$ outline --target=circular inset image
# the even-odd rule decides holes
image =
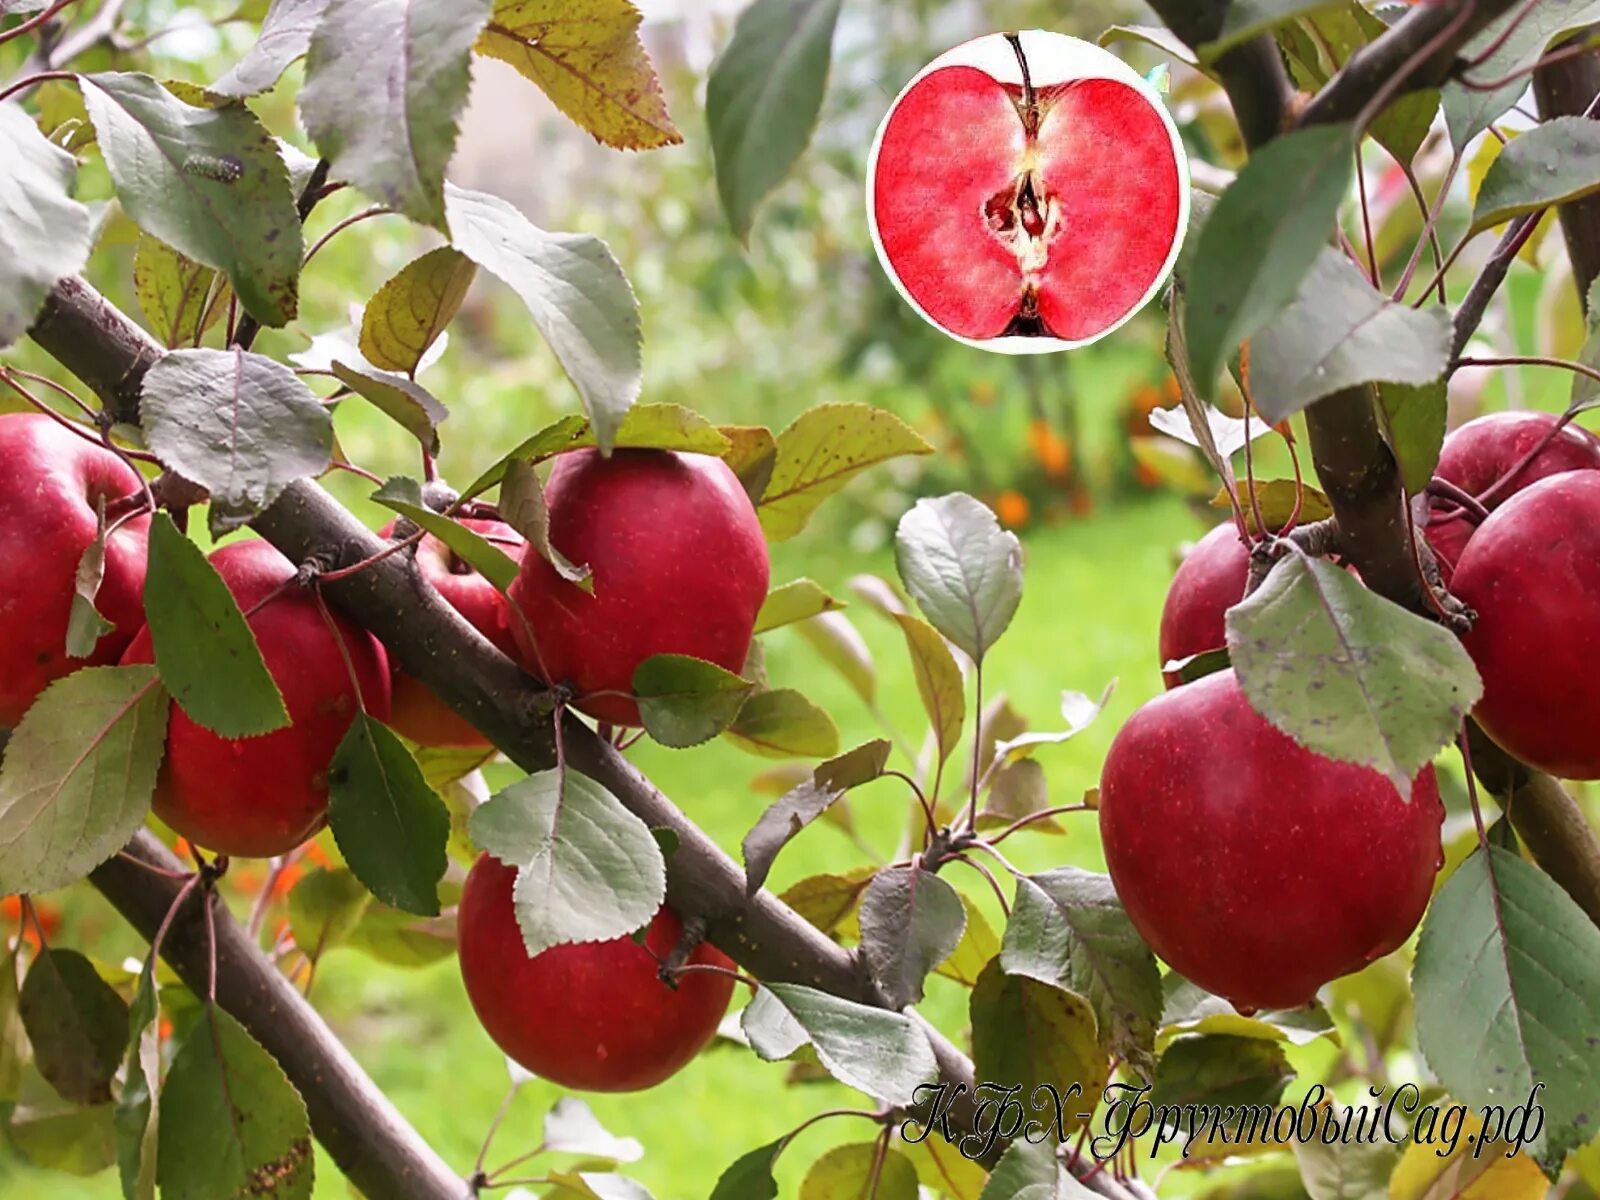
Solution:
[[[868,165],[867,202],[873,239],[883,266],[905,299],[931,324],[968,345],[1006,353],[1046,353],[1091,343],[1117,328],[1156,294],[1178,256],[1189,213],[1189,170],[1177,129],[1155,90],[1125,63],[1100,47],[1061,34],[1031,30],[980,37],[944,53],[915,76],[895,100],[877,132]]]

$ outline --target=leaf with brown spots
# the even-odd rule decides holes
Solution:
[[[506,62],[540,87],[564,114],[604,144],[621,149],[649,149],[681,143],[683,137],[670,119],[657,75],[637,31],[643,17],[630,0],[498,0],[489,24],[476,46],[478,53]]]

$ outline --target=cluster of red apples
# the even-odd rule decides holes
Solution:
[[[432,536],[419,543],[415,560],[423,577],[480,632],[542,680],[569,686],[579,709],[611,725],[639,725],[638,709],[630,694],[634,669],[654,653],[686,653],[738,673],[744,665],[770,573],[764,537],[750,501],[731,469],[714,457],[649,450],[579,451],[560,457],[546,487],[552,544],[570,560],[591,568],[593,592],[567,581],[502,522],[469,523],[520,560],[509,600]],[[250,739],[227,739],[194,722],[174,702],[154,803],[156,815],[193,844],[232,857],[285,855],[316,834],[327,821],[330,760],[361,709],[425,746],[488,745],[419,681],[391,669],[384,646],[362,628],[325,610],[296,580],[296,566],[265,541],[240,538],[214,551],[210,561],[240,605],[291,718],[283,729]],[[137,512],[144,484],[112,450],[42,414],[0,415],[0,455],[11,475],[0,499],[0,558],[14,566],[0,582],[0,611],[10,632],[0,647],[0,727],[14,727],[48,684],[83,666],[153,662],[154,648],[142,614],[149,515]],[[658,958],[672,951],[682,926],[663,906],[641,946],[630,939],[560,946],[529,958],[513,913],[514,869],[484,855],[470,871],[459,909],[459,955],[468,993],[486,1029],[505,1051],[529,1069],[568,1087],[627,1091],[659,1083],[689,1060],[711,1038],[732,994],[730,974],[687,973],[674,989],[657,979]],[[65,648],[79,562],[98,535],[102,508],[112,516],[96,607],[111,626],[85,660],[69,658]],[[721,953],[702,945],[689,961],[728,965]]]
[[[1311,1001],[1321,985],[1401,946],[1421,919],[1440,865],[1442,806],[1431,766],[1417,775],[1407,800],[1378,772],[1320,757],[1276,729],[1250,707],[1231,669],[1186,683],[1167,669],[1167,692],[1138,710],[1116,737],[1102,774],[1100,820],[1108,867],[1129,916],[1156,952],[1177,971],[1244,1010],[1293,1007]],[[1519,412],[1478,417],[1447,437],[1435,474],[1455,500],[1431,496],[1425,535],[1451,591],[1476,614],[1464,641],[1485,688],[1473,716],[1492,737],[1518,759],[1563,778],[1600,779],[1600,695],[1588,666],[1600,647],[1600,438],[1545,413]],[[1176,572],[1162,614],[1158,647],[1165,665],[1225,646],[1224,612],[1244,596],[1251,550],[1230,522],[1204,536]]]

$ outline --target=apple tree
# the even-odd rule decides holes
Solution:
[[[216,78],[158,78],[140,4],[13,0],[0,7],[0,265],[0,380],[21,408],[1,415],[0,894],[18,895],[25,931],[0,957],[0,1111],[19,1154],[139,1198],[309,1197],[316,1143],[359,1195],[444,1200],[529,1189],[559,1197],[640,1197],[628,1147],[573,1097],[554,1106],[533,1154],[446,1163],[373,1084],[303,995],[319,955],[345,942],[427,938],[453,952],[482,1025],[518,1067],[576,1091],[644,1091],[674,1074],[715,1036],[861,1094],[760,1146],[722,1147],[713,1200],[771,1200],[790,1179],[809,1200],[1191,1195],[1335,1198],[1600,1194],[1600,843],[1567,781],[1600,778],[1591,642],[1600,635],[1600,443],[1572,421],[1598,394],[1600,336],[1572,355],[1485,354],[1473,339],[1520,252],[1554,221],[1586,312],[1600,266],[1600,66],[1585,4],[1470,0],[1391,4],[1158,0],[1165,26],[1117,25],[1105,42],[1161,57],[1201,107],[1187,241],[1157,310],[1182,404],[1153,421],[1204,458],[1228,518],[1179,569],[1149,655],[1169,686],[1118,730],[1095,792],[1052,801],[1041,760],[1097,719],[1105,699],[1066,691],[1059,720],[1034,729],[984,673],[1024,594],[1023,546],[965,493],[920,498],[897,524],[894,581],[859,579],[860,619],[891,624],[928,720],[920,749],[888,735],[849,747],[798,679],[768,678],[760,638],[791,625],[870,707],[877,676],[840,601],[810,579],[772,579],[768,544],[802,536],[817,507],[861,473],[934,448],[898,416],[863,404],[818,404],[782,429],[727,424],[641,395],[646,336],[624,268],[599,237],[541,229],[505,200],[447,178],[475,54],[505,61],[604,146],[637,152],[705,136],[731,238],[750,239],[760,205],[806,151],[828,86],[839,0],[756,0],[738,17],[706,80],[706,131],[676,126],[628,0],[272,0],[229,15],[260,31],[252,48]],[[480,272],[514,295],[574,394],[569,415],[482,451],[475,476],[440,478],[451,400],[421,381]],[[628,760],[641,736],[686,754],[717,737],[770,761],[779,793],[730,857]],[[256,340],[295,321],[320,249],[379,216],[430,231],[432,244],[302,353],[268,356]],[[893,862],[845,861],[776,894],[764,886],[787,844],[860,802],[909,814]],[[1488,418],[1446,438],[1448,383],[1459,371],[1530,366],[1573,377],[1563,417]],[[60,942],[33,897],[92,886],[149,942],[142,965],[122,972]],[[375,408],[416,468],[384,478],[346,456],[334,419],[347,405]],[[1017,868],[1012,841],[1098,827],[1107,870]],[[138,231],[129,277],[94,277],[111,209]],[[919,1011],[934,973],[968,991],[965,1028],[940,1028]],[[333,474],[361,477],[385,522],[371,530],[323,485]],[[1471,215],[1452,231],[1446,201],[1460,172],[1476,174]],[[1457,779],[1468,832],[1445,852],[1440,823]],[[796,1134],[824,1122],[837,1144],[798,1164]],[[1471,242],[1499,228],[1498,243],[1453,298]],[[1054,236],[1021,181],[1021,239]],[[1540,119],[1500,129],[1531,83]],[[1268,447],[1286,453],[1293,478],[1258,477]],[[479,768],[514,763],[514,781],[488,795]],[[1377,1102],[1384,1126],[1326,1134]],[[249,895],[233,882],[254,858],[272,865]],[[1396,170],[1398,203],[1368,185],[1378,167]],[[1222,1112],[1265,1112],[1272,1128],[1229,1126]],[[1382,217],[1403,207],[1415,223],[1387,241]],[[371,201],[329,226],[322,204]]]

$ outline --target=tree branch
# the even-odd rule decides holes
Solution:
[[[1591,109],[1600,93],[1600,50],[1591,49],[1588,53],[1542,67],[1534,73],[1533,86],[1539,113],[1546,118],[1583,114]],[[1558,207],[1558,214],[1579,294],[1580,304],[1586,305],[1588,289],[1600,272],[1600,195],[1595,195]],[[1576,35],[1582,37],[1593,36],[1595,26]]]

